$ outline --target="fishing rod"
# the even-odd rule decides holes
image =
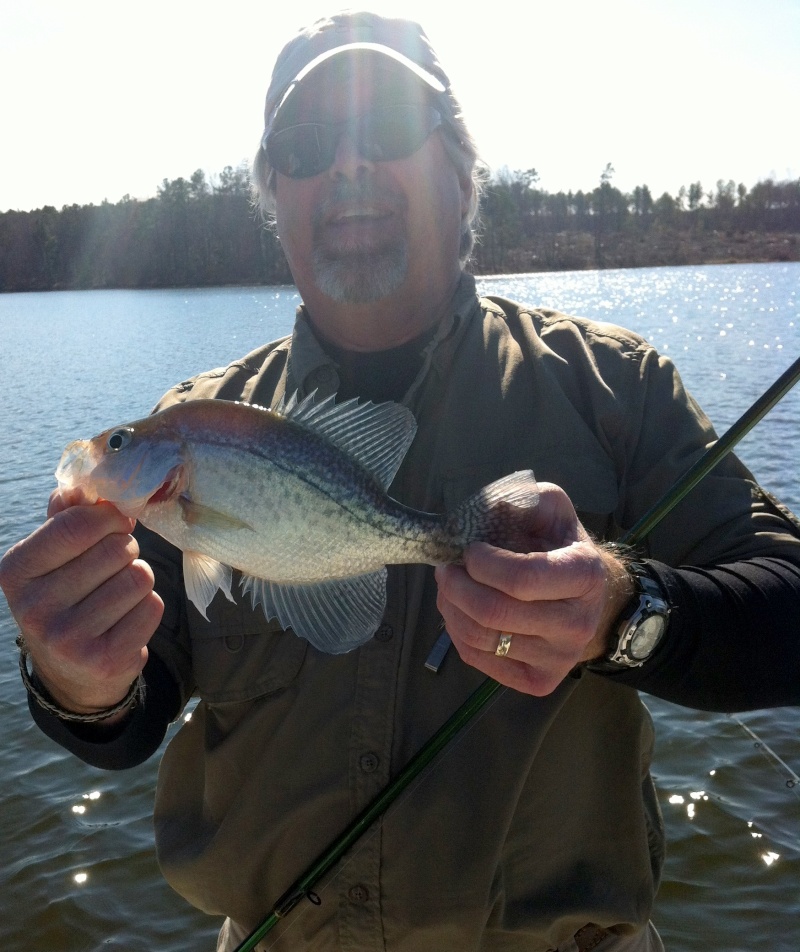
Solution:
[[[770,758],[782,768],[788,776],[784,784],[789,788],[800,787],[800,776],[770,747],[763,740],[753,729],[746,724],[737,716],[733,714],[728,714],[728,717],[738,724],[752,739],[755,747],[763,752],[768,759]]]
[[[488,677],[483,683],[420,749],[390,783],[378,795],[313,862],[276,902],[269,913],[233,952],[252,952],[260,941],[306,897],[315,904],[322,902],[313,891],[314,887],[425,768],[500,690],[503,685]],[[798,358],[700,458],[634,526],[620,538],[620,543],[633,547],[640,543],[672,510],[800,380],[800,358]]]

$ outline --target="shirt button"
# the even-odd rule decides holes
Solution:
[[[338,384],[338,375],[334,367],[325,364],[315,369],[312,375],[314,381],[318,386],[336,387]]]
[[[375,753],[370,752],[363,754],[360,758],[359,763],[361,770],[365,773],[370,773],[375,771],[379,765],[379,758]]]
[[[369,898],[369,894],[367,888],[364,886],[359,884],[351,887],[348,892],[348,898],[353,903],[360,904],[366,902]]]
[[[393,636],[393,630],[391,626],[384,623],[379,626],[374,635],[375,640],[382,642],[387,642],[391,640]]]

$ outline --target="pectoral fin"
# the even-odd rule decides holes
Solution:
[[[178,500],[182,510],[184,522],[190,525],[222,530],[253,529],[250,524],[230,515],[201,504],[195,502],[185,495],[181,495]]]
[[[267,619],[277,618],[283,628],[289,628],[323,652],[335,654],[348,652],[369,640],[377,630],[384,612],[386,600],[386,568],[376,572],[347,579],[329,580],[311,585],[281,585],[249,576],[242,577],[242,590],[250,593],[253,608],[261,604]]]
[[[234,601],[231,591],[232,571],[230,567],[198,552],[184,550],[183,559],[184,581],[187,597],[208,621],[207,608],[218,590],[222,590],[228,600]]]

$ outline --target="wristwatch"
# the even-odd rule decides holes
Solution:
[[[590,662],[585,666],[590,670],[607,673],[640,667],[650,658],[663,638],[667,629],[670,607],[658,583],[648,575],[646,567],[640,563],[633,563],[627,566],[635,585],[634,594],[612,629],[609,648],[604,657]]]

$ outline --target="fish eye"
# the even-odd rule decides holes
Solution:
[[[111,433],[107,440],[107,448],[113,452],[117,452],[128,446],[132,439],[132,430],[128,428],[122,428]]]

